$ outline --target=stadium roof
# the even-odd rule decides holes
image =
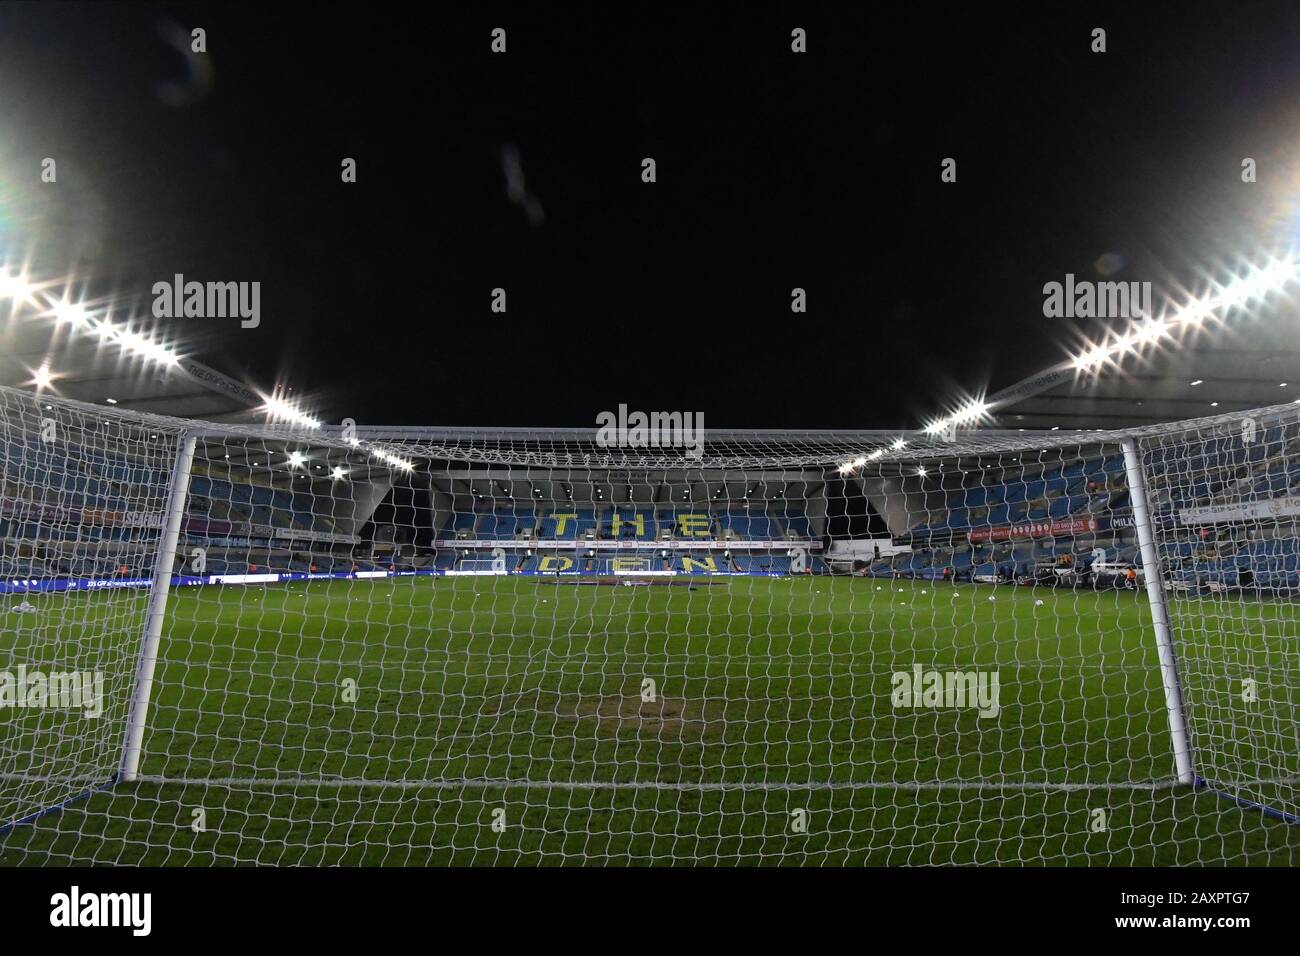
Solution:
[[[255,387],[196,360],[201,352],[220,353],[219,343],[190,321],[161,322],[133,313],[128,317],[118,302],[73,299],[68,289],[58,284],[28,283],[13,267],[0,265],[0,384],[98,405],[115,406],[119,409],[220,422],[265,422],[269,417],[268,399]]]
[[[1211,294],[1181,306],[1170,306],[1154,320],[1137,319],[1093,336],[1072,359],[990,396],[986,401],[994,407],[986,424],[1003,428],[1048,429],[1115,429],[1198,418],[1300,401],[1300,306],[1294,296],[1299,269],[1297,261],[1285,258],[1263,270],[1244,274],[1237,285],[1253,287],[1239,293],[1231,283]]]
[[[1198,350],[1160,367],[1106,377],[1091,383],[1066,383],[1007,407],[997,418],[1003,426],[1031,429],[1102,427],[1107,429],[1180,420],[1274,405],[1300,397],[1300,349],[1243,347]]]
[[[181,367],[149,367],[103,350],[89,337],[59,344],[57,330],[32,323],[0,323],[0,384],[32,389],[35,373],[45,365],[60,396],[98,405],[116,404],[118,408],[216,421],[251,420],[248,406],[233,397],[210,388]]]
[[[1083,334],[1076,356],[985,398],[972,399],[929,426],[933,435],[946,420],[962,429],[1047,430],[1125,429],[1300,401],[1300,318],[1295,297],[1300,260],[1284,257],[1248,268],[1198,295],[1163,304],[1154,319],[1142,316]],[[10,264],[0,268],[0,384],[35,390],[98,405],[221,423],[264,423],[270,418],[319,425],[293,406],[196,360],[203,353],[221,354],[221,344],[198,323],[122,315],[121,305],[110,300],[85,301],[71,297],[70,283],[31,283]],[[810,434],[790,435],[794,444],[804,444]],[[581,439],[591,429],[574,429],[569,437]],[[710,441],[724,434],[710,427]]]

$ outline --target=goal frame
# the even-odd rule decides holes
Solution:
[[[129,783],[137,778],[143,747],[154,675],[184,511],[187,502],[189,478],[198,438],[202,435],[223,435],[221,429],[205,430],[191,429],[182,433],[177,440],[176,459],[169,484],[165,526],[156,561],[128,719],[124,735],[120,771],[112,783]],[[1151,616],[1151,630],[1157,650],[1166,703],[1171,748],[1179,785],[1209,788],[1206,782],[1196,776],[1175,646],[1170,625],[1166,586],[1156,545],[1141,454],[1131,433],[1105,434],[1104,440],[1118,440],[1124,459]],[[1300,817],[1246,802],[1294,823],[1300,823]],[[757,435],[761,432],[735,434]]]
[[[1201,789],[1292,824],[1300,824],[1297,815],[1220,789],[1199,775],[1169,607],[1170,584],[1163,571],[1140,440],[1146,437],[1232,426],[1251,414],[1262,420],[1272,416],[1296,417],[1295,407],[1288,405],[1196,420],[1126,430],[1038,433],[986,430],[936,436],[924,433],[824,430],[786,431],[737,430],[711,432],[707,444],[712,453],[704,465],[687,461],[671,450],[633,453],[596,446],[590,429],[370,428],[355,432],[375,447],[404,441],[418,460],[475,461],[480,443],[494,448],[492,462],[599,470],[636,466],[684,468],[757,468],[747,445],[760,441],[774,443],[776,467],[829,466],[827,447],[859,446],[879,468],[898,474],[917,461],[1044,448],[1117,446],[1122,452],[1150,615],[1148,631],[1157,651],[1177,786]],[[338,428],[304,429],[280,426],[222,425],[166,419],[175,437],[172,467],[166,489],[166,504],[154,562],[117,768],[111,778],[67,799],[0,826],[0,835],[63,809],[98,792],[139,779],[154,682],[190,487],[191,470],[199,443],[205,438],[309,441],[342,446],[356,443]],[[115,412],[66,400],[50,399],[88,414],[113,416]]]

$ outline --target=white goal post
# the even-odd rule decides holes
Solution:
[[[592,430],[333,428],[209,424],[140,414],[0,388],[0,751],[0,862],[191,863],[1119,863],[1294,862],[1299,802],[1300,406],[1117,432],[961,432],[950,441],[915,431],[712,431],[701,452],[602,447]],[[862,554],[856,575],[832,575],[828,558]]]

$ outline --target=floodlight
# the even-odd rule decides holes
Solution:
[[[34,290],[32,286],[21,276],[0,273],[0,298],[5,298],[16,302],[31,303]]]

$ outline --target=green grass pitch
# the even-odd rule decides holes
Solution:
[[[577,586],[537,577],[423,578],[173,590],[168,610],[140,782],[119,785],[0,837],[0,864],[670,864],[1290,864],[1300,848],[1300,829],[1185,788],[1130,786],[1171,780],[1173,763],[1146,595],[820,577],[726,579],[708,586]],[[8,711],[3,755],[17,773],[83,773],[106,781],[116,765],[145,596],[121,592],[37,597],[38,613],[2,619],[0,665],[106,669],[114,705],[100,723],[51,713]],[[1295,746],[1277,738],[1296,700],[1264,700],[1234,718],[1231,683],[1242,669],[1272,674],[1293,658],[1297,635],[1289,604],[1269,601],[1221,607],[1184,599],[1175,606],[1175,626],[1198,638],[1183,650],[1194,733],[1221,770],[1257,761],[1295,773]],[[927,670],[998,672],[1000,712],[983,718],[970,708],[899,709],[891,703],[892,674],[920,664]],[[5,814],[36,809],[30,802],[75,791],[0,780]]]

